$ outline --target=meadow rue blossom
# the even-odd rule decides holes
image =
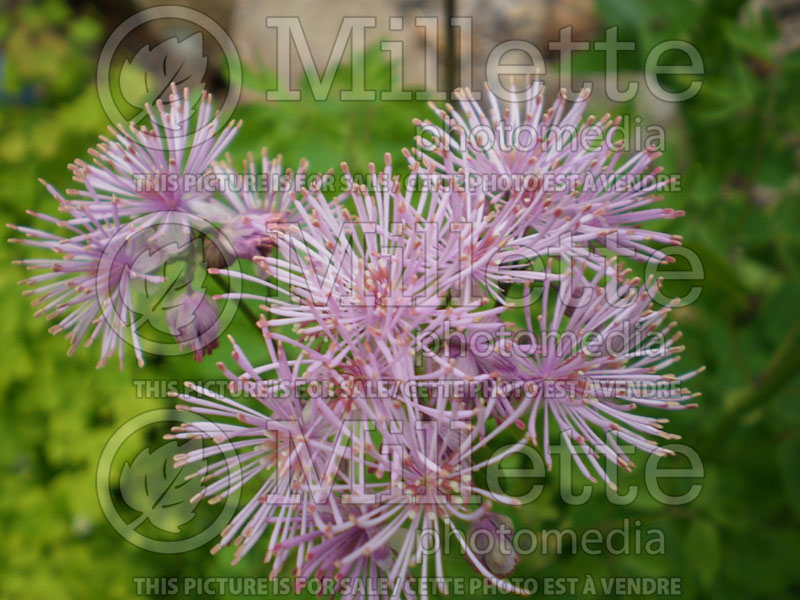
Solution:
[[[238,376],[222,366],[233,391],[244,391],[259,407],[187,383],[190,393],[178,394],[179,409],[206,416],[215,422],[188,422],[172,431],[177,439],[200,437],[212,440],[215,446],[175,457],[178,465],[209,459],[229,450],[239,453],[239,461],[222,459],[199,470],[207,487],[196,497],[220,500],[253,479],[262,482],[259,490],[234,519],[214,552],[233,542],[239,546],[234,561],[253,548],[258,539],[264,539],[267,563],[274,560],[274,574],[296,548],[296,573],[325,573],[403,586],[411,564],[432,565],[437,575],[442,577],[441,548],[424,553],[418,543],[421,536],[443,536],[447,527],[478,571],[503,589],[514,590],[511,584],[497,578],[472,551],[456,524],[478,518],[486,511],[485,501],[517,502],[498,491],[477,487],[473,474],[501,460],[527,442],[526,435],[514,446],[478,462],[473,456],[529,410],[530,399],[524,399],[507,421],[485,434],[485,421],[494,411],[492,398],[487,405],[464,411],[443,401],[425,408],[416,397],[401,398],[405,392],[400,386],[388,396],[372,395],[357,388],[350,390],[350,403],[342,403],[342,380],[321,389],[334,389],[337,402],[311,390],[311,382],[321,382],[341,364],[357,364],[356,360],[342,359],[340,350],[331,348],[323,356],[307,345],[295,359],[288,358],[283,348],[283,336],[261,323],[269,363],[254,366],[235,341],[233,356],[242,373]],[[379,449],[371,439],[376,432],[384,442]]]
[[[150,127],[131,124],[127,130],[121,125],[110,129],[111,137],[102,137],[98,147],[89,151],[94,159],[92,164],[78,159],[70,166],[74,179],[83,186],[67,193],[75,198],[68,201],[72,208],[83,208],[98,216],[105,216],[113,210],[123,217],[150,217],[156,223],[160,213],[175,212],[178,219],[183,212],[214,221],[223,208],[213,196],[213,189],[204,178],[210,177],[212,164],[235,136],[241,124],[230,123],[220,131],[209,94],[203,92],[197,106],[193,108],[188,88],[180,97],[174,84],[167,107],[157,100],[155,110],[146,104]]]
[[[326,534],[326,529],[315,529],[281,542],[281,547],[287,549],[298,547],[305,551],[302,564],[295,572],[299,582],[315,577],[322,579],[330,578],[337,582],[337,587],[330,591],[353,597],[385,597],[391,589],[388,575],[394,562],[394,554],[388,541],[346,567],[342,566],[342,558],[364,547],[372,536],[378,533],[377,529],[368,525],[369,518],[381,512],[380,506],[361,506],[341,505],[335,511],[324,505],[320,510],[321,518],[326,527],[333,527],[339,522],[355,523],[352,527]]]
[[[672,305],[656,308],[652,302],[661,283],[652,278],[643,286],[638,278],[611,280],[603,285],[601,273],[588,277],[580,264],[573,264],[568,277],[569,284],[557,288],[547,280],[542,284],[541,296],[536,305],[540,313],[533,319],[531,289],[528,285],[523,300],[526,328],[539,342],[537,351],[518,361],[519,377],[536,382],[538,388],[529,417],[528,432],[534,441],[538,440],[537,427],[543,427],[542,439],[546,464],[552,465],[550,449],[550,423],[554,421],[581,472],[591,481],[595,481],[584,460],[610,485],[615,486],[597,459],[603,456],[629,471],[634,465],[620,444],[659,455],[668,455],[671,451],[658,447],[652,437],[671,440],[679,437],[663,431],[667,419],[637,414],[638,409],[681,410],[698,406],[690,401],[700,394],[692,393],[681,384],[701,371],[703,367],[676,376],[667,370],[680,359],[679,332],[673,332],[676,322],[664,323]]]
[[[171,220],[172,212],[157,214],[157,222],[145,217],[130,221],[124,219],[114,209],[109,217],[97,217],[84,206],[74,207],[49,184],[45,184],[64,211],[73,213],[70,218],[61,220],[39,213],[28,213],[68,233],[51,233],[29,227],[9,226],[25,234],[24,238],[10,241],[39,248],[45,248],[59,254],[59,258],[29,258],[17,262],[31,270],[45,271],[20,282],[35,288],[24,292],[27,296],[41,294],[32,304],[39,308],[35,316],[45,315],[48,320],[61,319],[50,330],[54,333],[65,332],[70,342],[69,355],[82,344],[88,346],[99,339],[101,343],[101,357],[97,367],[104,366],[111,356],[118,353],[121,367],[125,345],[131,345],[139,365],[143,366],[145,345],[140,334],[143,325],[158,317],[161,302],[175,282],[167,283],[165,275],[172,265],[183,265],[183,279],[190,279],[199,265],[199,248],[192,240],[198,229],[188,224],[186,219]],[[214,348],[218,331],[216,302],[200,293],[192,293],[170,299],[176,304],[165,306],[166,326],[179,344],[189,346],[199,358]],[[207,227],[207,221],[201,220],[198,226]],[[186,215],[189,222],[194,223],[194,217]]]
[[[38,273],[25,280],[39,314],[57,321],[50,331],[67,333],[70,355],[80,345],[101,342],[100,366],[130,343],[141,366],[143,358],[136,283],[163,284],[173,260],[186,263],[175,281],[182,291],[153,295],[176,342],[201,361],[219,344],[218,299],[258,303],[263,347],[247,352],[230,336],[236,368],[218,363],[229,384],[219,391],[187,382],[184,392],[171,394],[187,417],[166,438],[206,440],[206,446],[175,455],[176,467],[194,463],[203,488],[191,501],[218,502],[240,491],[247,496],[212,553],[234,546],[233,564],[258,547],[276,577],[291,560],[298,587],[311,577],[330,577],[342,597],[429,597],[426,585],[414,590],[414,582],[433,578],[445,594],[444,538],[456,539],[456,548],[486,581],[506,592],[524,593],[507,578],[517,566],[512,518],[491,510],[495,503],[517,508],[521,501],[498,490],[482,472],[531,443],[542,443],[546,463],[551,467],[551,434],[559,433],[583,475],[615,485],[601,460],[631,469],[630,448],[666,455],[653,439],[676,439],[663,429],[667,420],[649,412],[696,407],[684,383],[703,368],[672,374],[682,348],[667,306],[654,305],[659,280],[640,281],[618,266],[616,257],[668,261],[660,245],[680,244],[680,237],[643,229],[645,223],[683,213],[653,206],[669,183],[652,164],[659,154],[648,148],[624,158],[611,116],[583,118],[588,91],[569,107],[564,93],[545,111],[541,83],[516,92],[511,108],[501,113],[498,100],[489,92],[490,112],[484,112],[467,91],[458,91],[461,109],[435,109],[444,124],[417,121],[441,145],[406,155],[412,172],[405,182],[395,173],[388,153],[380,171],[371,163],[365,185],[343,164],[345,191],[331,198],[317,181],[307,181],[307,163],[285,170],[281,158],[248,155],[239,174],[230,156],[218,160],[240,126],[232,123],[220,131],[207,94],[192,108],[188,91],[148,110],[151,127],[117,128],[92,152],[94,164],[77,161],[71,167],[81,190],[70,190],[66,199],[46,183],[65,219],[31,212],[61,233],[12,225],[22,236],[11,241],[56,253],[17,262]],[[241,288],[214,296],[193,287],[198,270],[238,279]],[[521,186],[504,184],[520,175]]]
[[[31,304],[38,309],[35,314],[57,322],[48,330],[54,334],[65,333],[69,343],[68,355],[72,355],[80,345],[90,346],[99,339],[101,347],[98,367],[104,366],[114,354],[118,355],[121,367],[126,343],[130,343],[140,367],[143,363],[141,343],[137,331],[137,316],[131,297],[131,287],[135,278],[160,283],[163,277],[153,274],[162,259],[158,252],[149,252],[142,245],[140,240],[128,241],[128,230],[122,226],[116,214],[107,219],[96,219],[89,215],[83,218],[59,220],[47,215],[28,211],[31,215],[65,230],[65,236],[28,227],[8,225],[23,234],[25,238],[8,240],[23,245],[47,249],[57,256],[49,258],[31,258],[15,261],[29,270],[44,271],[19,282],[30,287],[24,294],[36,297]],[[62,207],[66,201],[50,186],[45,184]]]
[[[220,501],[252,480],[260,482],[258,490],[245,504],[222,533],[220,543],[211,550],[214,554],[230,544],[236,545],[233,562],[237,562],[263,538],[266,544],[265,562],[273,562],[273,572],[277,574],[288,557],[289,550],[278,547],[281,541],[307,532],[310,527],[320,527],[324,524],[316,510],[317,505],[325,506],[329,499],[323,488],[316,502],[311,493],[321,487],[325,476],[335,448],[326,415],[306,410],[298,397],[302,390],[298,380],[301,361],[292,365],[279,346],[266,337],[266,344],[271,363],[255,368],[234,341],[234,359],[244,371],[242,380],[220,365],[232,382],[231,391],[254,398],[260,405],[257,409],[207,389],[188,384],[189,393],[174,395],[180,400],[179,409],[213,418],[215,422],[204,421],[188,422],[174,429],[168,437],[177,439],[204,438],[212,440],[215,445],[176,456],[176,465],[182,465],[219,457],[196,472],[207,486],[192,501],[210,498],[212,503]],[[232,459],[227,456],[229,452],[238,452],[238,458]],[[298,568],[303,564],[298,556]]]
[[[425,359],[427,369],[424,374],[414,376],[414,381],[421,384],[429,380],[436,381],[442,385],[433,386],[430,391],[433,401],[443,394],[449,397],[451,402],[463,402],[468,407],[474,407],[488,394],[497,394],[498,414],[506,414],[511,411],[511,401],[497,385],[504,381],[515,381],[519,369],[511,353],[514,347],[507,340],[499,339],[497,334],[508,326],[495,318],[490,318],[483,329],[472,327],[466,331],[445,332],[444,339],[419,347],[419,359]],[[512,386],[509,391],[517,391]]]
[[[250,499],[223,533],[221,543],[211,551],[215,552],[232,543],[239,546],[233,557],[235,563],[263,537],[266,545],[265,562],[273,561],[273,573],[279,572],[293,548],[297,548],[296,571],[303,572],[331,565],[336,555],[330,546],[357,547],[363,542],[359,530],[341,531],[342,538],[334,538],[334,526],[341,526],[343,514],[348,516],[346,530],[352,526],[356,514],[353,507],[340,507],[340,490],[333,485],[341,485],[349,470],[338,463],[353,460],[346,452],[341,432],[350,427],[336,408],[327,409],[323,398],[315,396],[305,404],[300,398],[307,393],[305,373],[319,358],[287,359],[280,341],[275,342],[266,326],[263,330],[269,364],[254,367],[234,340],[234,358],[243,372],[238,377],[222,365],[223,371],[232,381],[231,392],[242,392],[259,403],[259,409],[187,383],[190,393],[176,395],[180,400],[179,409],[214,418],[218,423],[189,422],[175,429],[171,436],[180,439],[198,436],[214,440],[215,446],[175,457],[178,465],[200,461],[231,451],[239,452],[239,460],[223,459],[202,468],[198,473],[208,485],[194,500],[210,496],[215,503],[253,479],[262,482],[257,494]],[[381,547],[374,555],[385,567],[389,548]],[[337,539],[335,544],[317,541],[323,535],[327,539]],[[315,555],[310,548],[315,542],[318,546]]]
[[[543,269],[536,265],[560,243],[560,237],[569,232],[568,224],[554,219],[537,231],[529,231],[528,222],[543,206],[524,202],[518,197],[502,200],[501,195],[437,185],[431,189],[421,192],[418,204],[421,214],[422,227],[428,236],[429,251],[441,273],[454,272],[459,276],[448,291],[462,305],[487,296],[500,303],[505,303],[503,287],[515,282],[537,280],[544,277]],[[413,189],[420,179],[424,183],[433,173],[425,173],[412,162],[412,175],[409,181],[409,188]]]
[[[89,344],[102,337],[101,367],[114,352],[122,356],[125,342],[132,345],[139,365],[143,364],[143,348],[137,329],[148,317],[145,304],[157,286],[151,285],[140,295],[131,290],[136,280],[158,283],[165,279],[159,274],[168,262],[184,259],[192,272],[203,265],[194,241],[198,236],[206,241],[205,258],[213,264],[230,264],[235,257],[248,258],[268,248],[267,234],[284,220],[290,221],[294,194],[271,188],[219,195],[207,180],[225,173],[226,166],[216,165],[221,173],[213,174],[211,166],[237,132],[239,125],[231,124],[219,131],[209,94],[203,93],[196,107],[192,105],[188,88],[180,97],[174,84],[168,105],[147,106],[151,127],[112,128],[113,138],[103,138],[97,149],[90,150],[95,164],[76,161],[70,168],[81,189],[68,191],[68,199],[42,181],[65,215],[61,221],[38,213],[33,215],[74,232],[66,238],[29,228],[19,228],[26,233],[26,245],[49,248],[63,254],[62,260],[26,259],[21,264],[51,271],[25,281],[32,284],[47,281],[48,285],[37,288],[46,294],[34,302],[46,308],[37,312],[52,318],[68,314],[51,332],[66,331],[71,341],[70,354],[83,342]],[[181,320],[187,313],[176,308],[169,313],[171,322],[166,323],[180,343],[192,347],[196,357],[214,348],[211,331],[191,333]],[[188,295],[184,300],[197,300],[198,314],[211,324],[212,300]],[[272,178],[281,172],[280,160],[269,161],[262,154],[262,171]],[[301,163],[296,178],[305,179],[306,163]],[[255,166],[250,156],[247,172],[255,177]]]
[[[417,120],[417,125],[433,135],[420,137],[413,161],[449,175],[459,174],[465,180],[477,179],[481,190],[489,196],[502,192],[507,200],[516,198],[539,207],[525,222],[536,232],[550,232],[555,221],[560,223],[559,230],[567,227],[570,235],[552,248],[564,256],[571,256],[577,247],[590,250],[597,244],[608,246],[612,251],[639,260],[671,261],[666,253],[650,244],[681,244],[679,236],[641,228],[644,222],[683,216],[683,211],[650,206],[664,199],[660,192],[675,182],[675,178],[662,176],[663,168],[651,166],[661,154],[649,146],[623,161],[624,140],[619,139],[619,118],[613,119],[607,114],[598,119],[593,116],[583,119],[591,91],[585,88],[568,110],[565,90],[560,90],[551,108],[543,110],[544,85],[536,80],[520,90],[514,90],[509,108],[503,111],[497,98],[487,87],[486,93],[492,108],[487,115],[468,90],[456,90],[461,112],[449,104],[446,110],[433,107],[442,124]],[[603,268],[602,260],[595,256],[593,261],[596,268]],[[497,183],[506,180],[516,183],[508,188]]]
[[[422,579],[434,575],[440,587],[444,582],[443,553],[445,535],[452,535],[466,558],[484,578],[504,591],[523,592],[488,569],[472,549],[458,524],[471,522],[484,516],[492,501],[517,506],[519,501],[495,489],[480,487],[474,475],[518,450],[528,442],[526,434],[517,442],[483,460],[476,458],[479,452],[514,423],[517,417],[529,409],[529,399],[524,400],[508,419],[486,434],[485,422],[492,413],[496,397],[487,399],[486,406],[474,410],[472,419],[458,418],[451,408],[440,405],[435,413],[421,418],[410,405],[406,411],[395,414],[395,421],[375,423],[383,441],[383,449],[370,448],[370,462],[374,463],[378,480],[375,484],[343,496],[343,501],[361,504],[380,500],[382,510],[367,522],[374,527],[380,524],[378,531],[363,547],[340,559],[343,567],[369,554],[390,539],[397,554],[389,574],[389,582],[407,580],[411,566],[417,565]]]
[[[255,257],[265,276],[255,277],[232,270],[211,271],[260,284],[270,292],[262,294],[247,292],[225,295],[229,300],[263,300],[262,309],[271,312],[271,326],[293,325],[302,339],[326,336],[333,331],[355,343],[369,343],[371,348],[387,357],[399,355],[391,347],[410,348],[414,335],[423,335],[448,323],[454,328],[471,326],[480,315],[498,312],[503,308],[479,311],[485,301],[478,299],[452,306],[445,305],[448,291],[465,275],[455,259],[435,255],[436,232],[419,224],[423,222],[413,203],[411,188],[401,191],[398,179],[391,177],[391,159],[387,154],[385,171],[379,175],[371,164],[372,188],[358,185],[350,180],[347,196],[355,206],[355,214],[350,213],[341,197],[330,203],[320,191],[304,190],[303,201],[295,203],[302,227],[290,227],[285,235],[277,235],[277,256]]]

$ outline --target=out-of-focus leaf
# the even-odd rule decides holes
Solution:
[[[794,437],[784,442],[781,448],[780,455],[780,460],[781,470],[788,497],[792,508],[797,518],[800,519],[800,437]]]
[[[696,519],[692,523],[687,534],[685,544],[685,553],[690,563],[690,567],[697,575],[701,583],[705,588],[709,588],[713,583],[719,571],[721,556],[721,544],[718,528],[712,523],[704,519]]]

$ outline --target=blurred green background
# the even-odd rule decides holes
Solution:
[[[586,506],[570,507],[558,500],[557,472],[547,478],[541,499],[515,516],[518,527],[610,530],[638,519],[641,529],[660,527],[666,535],[664,555],[535,555],[522,558],[516,576],[680,576],[685,598],[800,598],[800,314],[800,217],[798,165],[800,158],[800,53],[782,38],[782,21],[800,11],[800,5],[768,11],[762,3],[721,0],[629,1],[603,0],[595,6],[598,31],[618,24],[621,38],[649,48],[665,39],[686,39],[698,48],[706,66],[702,90],[693,100],[675,105],[667,130],[665,169],[682,174],[682,191],[669,194],[668,205],[686,210],[686,218],[662,226],[685,237],[685,244],[702,258],[705,276],[699,301],[674,313],[685,334],[685,369],[705,364],[709,369],[690,384],[703,394],[700,409],[676,416],[671,428],[702,455],[705,472],[702,495],[691,504],[670,509],[644,496],[625,508],[607,503],[599,488]],[[95,469],[104,444],[119,425],[145,409],[172,406],[168,398],[134,399],[132,379],[201,379],[215,376],[212,364],[198,365],[188,357],[165,360],[151,358],[141,372],[132,366],[95,371],[96,347],[67,360],[65,339],[50,337],[16,286],[24,271],[10,262],[33,253],[4,242],[0,246],[0,337],[2,341],[0,479],[0,600],[134,597],[136,577],[266,576],[258,547],[236,567],[229,566],[230,551],[211,557],[207,546],[179,555],[157,555],[129,545],[106,523],[95,493]],[[66,164],[82,157],[108,124],[94,88],[95,61],[109,30],[101,8],[58,0],[7,4],[0,19],[0,209],[3,221],[29,225],[26,208],[52,213],[54,202],[36,180],[43,177],[61,190],[72,185]],[[263,145],[283,154],[289,166],[308,156],[313,170],[324,171],[345,159],[359,170],[389,150],[401,166],[400,148],[412,144],[412,117],[430,115],[423,102],[349,103],[332,100],[265,104],[262,94],[269,76],[247,70],[244,84],[253,90],[234,115],[246,122],[231,151],[236,158]],[[575,56],[576,77],[600,73],[603,56],[587,51]],[[368,61],[368,86],[387,89],[388,67],[375,57]],[[620,54],[623,69],[642,72],[645,54],[639,51]],[[621,476],[621,487],[644,484],[640,472]],[[472,571],[453,558],[447,573],[469,575]],[[616,113],[635,115],[640,109],[634,103],[613,107]],[[679,479],[669,483],[676,494],[692,483]],[[339,72],[333,90],[350,80],[346,72]],[[214,357],[226,358],[224,347]]]

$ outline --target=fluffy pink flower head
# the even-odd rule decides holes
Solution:
[[[97,219],[87,212],[86,217],[59,220],[47,215],[29,212],[34,216],[66,230],[65,236],[32,228],[10,225],[14,229],[24,234],[24,238],[9,241],[49,250],[56,254],[56,258],[32,258],[15,261],[30,270],[45,271],[19,282],[32,288],[24,295],[37,297],[31,304],[37,308],[36,316],[44,316],[49,320],[59,320],[49,329],[52,334],[66,333],[69,344],[68,354],[72,355],[80,345],[90,346],[99,339],[101,347],[98,367],[104,366],[109,358],[117,354],[122,365],[125,345],[130,342],[139,365],[143,364],[142,348],[137,329],[137,316],[131,296],[131,284],[137,279],[159,283],[163,278],[153,274],[163,259],[160,253],[149,251],[141,238],[129,240],[130,230],[120,224],[118,215]],[[63,208],[67,203],[50,185],[44,184]]]
[[[265,562],[273,561],[273,573],[278,573],[289,556],[289,549],[281,547],[281,541],[307,533],[309,527],[325,528],[319,509],[334,501],[325,483],[329,468],[337,463],[332,456],[336,431],[323,413],[315,412],[300,400],[303,387],[302,374],[307,361],[289,361],[280,345],[265,336],[270,363],[255,368],[235,342],[233,356],[243,373],[239,377],[222,365],[223,372],[231,379],[231,395],[244,395],[242,402],[188,383],[189,392],[175,395],[180,401],[178,409],[213,418],[214,422],[194,421],[175,428],[169,438],[186,439],[197,437],[212,440],[215,445],[176,456],[176,464],[181,465],[219,457],[201,468],[195,475],[204,477],[205,488],[192,501],[210,498],[212,502],[218,502],[251,481],[260,482],[257,492],[245,504],[222,534],[221,542],[211,550],[214,554],[230,544],[236,545],[233,562],[237,562],[263,538],[266,542]],[[247,398],[255,400],[259,408],[250,408]],[[239,456],[234,461],[228,454],[232,452]],[[298,556],[298,568],[303,564]]]
[[[689,401],[697,396],[683,386],[684,381],[703,371],[702,367],[676,376],[667,370],[680,359],[679,333],[674,332],[675,322],[663,324],[672,306],[654,307],[654,300],[660,283],[652,279],[643,287],[637,278],[602,283],[602,273],[587,277],[581,265],[573,265],[566,284],[557,288],[547,281],[543,284],[541,298],[534,304],[527,286],[524,300],[526,328],[531,335],[525,349],[518,349],[519,378],[537,383],[538,392],[534,399],[528,424],[529,433],[534,442],[541,422],[545,459],[548,465],[552,465],[549,432],[552,419],[581,471],[591,481],[595,480],[584,461],[588,462],[596,473],[610,485],[615,485],[597,459],[603,457],[629,470],[634,466],[627,453],[634,449],[664,455],[671,452],[657,447],[653,437],[669,440],[678,437],[663,430],[666,419],[637,414],[640,409],[678,410],[696,407]],[[531,305],[540,306],[540,311],[534,321]]]
[[[486,92],[491,108],[488,115],[467,89],[457,91],[461,112],[448,104],[446,110],[433,107],[442,125],[423,120],[417,123],[433,133],[435,147],[426,154],[418,149],[412,163],[418,162],[449,175],[460,174],[464,178],[476,177],[487,195],[504,192],[507,199],[518,198],[539,207],[525,223],[536,232],[552,231],[554,220],[560,222],[559,231],[567,222],[571,240],[559,245],[563,255],[569,256],[576,247],[591,248],[593,244],[605,245],[611,250],[639,260],[669,261],[669,256],[649,243],[680,244],[680,237],[642,228],[645,222],[682,216],[683,211],[649,207],[664,198],[659,193],[675,181],[661,176],[662,168],[650,168],[660,153],[651,148],[642,149],[627,160],[623,159],[623,140],[615,138],[620,120],[608,116],[582,118],[590,95],[590,89],[584,89],[568,109],[565,90],[560,91],[553,105],[547,110],[543,109],[544,86],[538,80],[515,92],[508,110],[502,111],[497,97],[487,88]],[[512,181],[508,190],[497,181]],[[433,142],[419,142],[425,149]]]
[[[238,131],[240,124],[231,123],[220,131],[209,95],[204,92],[195,110],[192,105],[188,88],[180,98],[174,85],[167,107],[157,100],[155,111],[146,104],[151,127],[132,125],[126,130],[122,125],[110,129],[111,137],[102,137],[97,149],[89,151],[94,158],[93,165],[78,159],[71,167],[75,181],[83,185],[81,189],[67,191],[76,198],[69,202],[72,208],[84,207],[97,216],[107,216],[112,210],[112,204],[116,204],[118,213],[125,217],[140,217],[172,211],[190,213],[197,216],[214,216],[218,209],[210,191],[203,185],[200,178],[211,175],[210,165],[224,150]]]
[[[435,574],[440,586],[445,577],[442,558],[445,536],[452,535],[467,559],[488,581],[505,591],[523,592],[491,571],[475,552],[456,523],[472,523],[484,516],[492,501],[515,505],[519,501],[491,488],[484,488],[477,484],[473,474],[498,462],[527,443],[526,434],[517,443],[481,461],[477,457],[479,452],[510,427],[530,407],[529,399],[523,401],[508,419],[486,434],[485,420],[493,413],[494,398],[488,398],[486,406],[468,412],[440,404],[435,412],[423,417],[411,407],[407,411],[396,413],[393,420],[376,423],[383,444],[381,448],[370,447],[369,462],[376,474],[377,481],[359,492],[343,495],[343,501],[370,505],[379,502],[378,508],[355,521],[363,526],[367,524],[378,532],[363,545],[340,559],[340,569],[380,549],[388,541],[397,553],[389,575],[390,582],[407,580],[411,564],[418,565],[423,579]],[[422,539],[434,539],[435,543],[421,544]]]
[[[269,322],[272,327],[293,325],[302,339],[322,337],[332,340],[339,339],[355,345],[363,343],[392,361],[403,354],[395,349],[411,350],[415,337],[440,328],[447,322],[453,327],[469,327],[478,318],[503,309],[478,310],[485,302],[479,299],[453,307],[446,303],[447,293],[463,276],[456,260],[436,255],[437,229],[420,226],[424,222],[414,205],[411,187],[401,193],[398,180],[392,177],[390,160],[387,155],[385,171],[379,175],[372,166],[372,189],[351,182],[348,196],[355,206],[355,216],[343,205],[344,197],[330,203],[321,192],[305,191],[303,201],[295,204],[301,227],[290,227],[285,235],[276,236],[277,257],[255,257],[264,277],[254,277],[234,271],[220,270],[213,271],[261,284],[272,293],[262,295],[246,293],[227,296],[236,299],[253,299],[268,303],[261,308],[272,313]]]
[[[461,108],[435,109],[443,125],[417,121],[444,143],[427,154],[406,152],[412,175],[402,184],[387,153],[382,171],[371,164],[364,184],[343,164],[346,191],[330,199],[315,182],[306,184],[306,162],[295,173],[263,151],[259,160],[248,154],[241,173],[219,158],[239,127],[233,123],[219,131],[208,95],[193,110],[188,92],[148,109],[151,127],[116,128],[93,152],[94,164],[78,161],[71,167],[82,190],[71,190],[66,200],[48,184],[67,220],[34,214],[62,229],[60,235],[22,226],[20,243],[56,252],[56,257],[19,261],[37,274],[24,281],[40,313],[58,321],[51,331],[67,333],[70,354],[78,345],[101,341],[101,365],[130,342],[141,365],[143,349],[133,303],[137,282],[164,283],[172,259],[185,262],[180,292],[159,296],[171,337],[200,360],[219,344],[219,299],[258,303],[264,348],[249,355],[231,338],[235,368],[220,364],[228,385],[219,391],[187,383],[177,408],[191,414],[167,438],[204,440],[207,445],[176,455],[176,465],[196,464],[202,490],[191,500],[217,502],[239,492],[248,495],[211,552],[234,546],[233,564],[259,546],[275,577],[292,561],[298,579],[329,576],[344,597],[415,597],[413,578],[436,579],[445,594],[444,539],[448,535],[486,581],[506,592],[525,593],[507,579],[517,566],[510,518],[492,511],[492,504],[521,505],[480,473],[539,440],[549,467],[557,432],[583,475],[615,485],[609,465],[632,469],[631,451],[669,454],[653,440],[677,438],[663,429],[667,420],[649,412],[695,407],[684,382],[703,369],[672,374],[682,348],[667,306],[656,305],[659,281],[631,278],[607,254],[661,262],[670,258],[659,246],[680,243],[680,237],[643,229],[648,222],[682,214],[654,206],[671,181],[651,166],[659,153],[649,147],[626,157],[610,116],[582,118],[589,95],[585,90],[570,106],[563,91],[546,111],[539,82],[518,91],[506,112],[490,92],[487,114],[466,90],[457,92]],[[206,269],[210,275],[227,275],[241,285],[213,298],[191,286]],[[209,189],[197,181],[207,177],[223,187]],[[498,449],[501,436],[513,442]]]
[[[527,436],[503,452],[479,461],[475,456],[530,408],[530,399],[523,399],[508,419],[486,434],[485,420],[494,413],[494,399],[487,399],[487,405],[466,410],[445,400],[426,406],[397,386],[386,396],[374,396],[356,387],[348,391],[349,403],[342,402],[344,365],[361,365],[360,377],[372,372],[358,347],[338,348],[329,348],[324,354],[293,340],[297,358],[289,358],[283,349],[285,337],[261,323],[269,363],[256,367],[235,343],[233,356],[242,372],[239,376],[222,367],[232,382],[231,391],[243,391],[259,405],[251,409],[252,401],[234,399],[188,384],[189,392],[179,395],[179,409],[209,417],[215,422],[188,422],[173,431],[178,439],[198,437],[214,440],[215,446],[175,457],[178,465],[204,460],[231,451],[240,455],[237,461],[225,457],[200,469],[206,488],[195,499],[209,497],[216,502],[251,481],[262,481],[258,491],[232,521],[214,552],[234,542],[239,547],[234,555],[234,563],[262,539],[275,575],[294,551],[297,574],[356,578],[368,585],[406,586],[411,564],[420,564],[424,576],[432,565],[438,577],[443,576],[441,554],[423,552],[418,541],[424,535],[443,536],[448,530],[480,573],[507,591],[516,589],[508,582],[498,578],[473,550],[455,522],[470,522],[486,514],[487,500],[515,504],[514,499],[475,484],[474,473],[500,460],[528,442]],[[313,394],[311,382],[327,382],[334,395]],[[375,434],[383,441],[379,448],[374,444]]]
[[[489,194],[464,188],[435,184],[437,175],[431,171],[424,172],[413,163],[409,187],[413,188],[421,180],[423,187],[419,203],[424,230],[432,250],[428,252],[436,260],[436,268],[442,275],[456,273],[456,278],[448,291],[460,305],[469,304],[486,297],[505,305],[504,288],[516,282],[541,280],[545,275],[543,269],[536,266],[547,254],[556,252],[562,236],[569,233],[568,223],[555,219],[541,226],[539,231],[531,231],[526,223],[541,211],[543,206],[522,201],[519,196],[506,200],[499,194]]]

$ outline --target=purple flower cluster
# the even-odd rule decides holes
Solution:
[[[285,173],[279,160],[247,158],[241,174],[220,157],[239,125],[218,129],[208,98],[202,98],[191,135],[189,93],[151,114],[152,128],[118,129],[93,152],[95,163],[72,166],[81,188],[62,196],[49,186],[67,220],[35,215],[65,229],[65,236],[19,226],[24,243],[56,251],[57,259],[23,259],[24,266],[45,271],[27,280],[41,313],[58,320],[52,331],[68,333],[70,350],[101,337],[101,364],[130,341],[141,364],[143,348],[138,335],[131,282],[160,282],[173,249],[195,248],[196,235],[175,233],[198,218],[209,224],[189,265],[237,284],[213,297],[194,286],[192,275],[168,303],[167,323],[175,342],[201,359],[217,346],[219,301],[242,303],[258,311],[264,346],[245,351],[231,338],[235,370],[219,365],[230,384],[226,395],[188,383],[177,408],[193,415],[169,437],[208,440],[208,445],[174,457],[178,466],[196,462],[205,487],[193,500],[217,502],[235,492],[247,498],[212,552],[234,545],[234,563],[258,546],[276,576],[291,562],[299,583],[309,577],[331,577],[344,597],[412,595],[412,575],[444,581],[444,540],[449,538],[483,578],[504,590],[520,592],[506,578],[516,567],[518,554],[503,550],[513,535],[513,521],[492,505],[519,506],[519,501],[486,483],[485,471],[528,444],[542,444],[546,465],[552,465],[551,444],[558,434],[586,478],[615,484],[605,464],[631,469],[633,451],[667,454],[654,440],[676,438],[664,430],[666,419],[639,412],[695,407],[683,382],[698,372],[672,373],[681,350],[667,306],[655,303],[660,281],[634,278],[613,255],[644,261],[669,261],[659,244],[681,244],[678,237],[641,228],[645,222],[680,216],[679,211],[653,207],[665,182],[646,179],[657,153],[648,149],[626,159],[608,134],[612,118],[582,120],[588,92],[569,108],[563,94],[545,111],[541,86],[533,84],[503,113],[493,96],[488,116],[467,92],[460,92],[462,111],[434,109],[443,123],[418,122],[445,144],[408,153],[410,178],[399,178],[387,153],[382,170],[371,165],[364,184],[344,164],[345,189],[336,195],[304,183],[307,166]],[[142,191],[135,181],[141,175],[282,176],[289,186],[207,192],[184,188]],[[550,188],[545,182],[573,172],[627,183],[599,193],[585,185]],[[532,176],[533,185],[507,188],[495,182],[512,175]],[[541,137],[521,147],[519,132],[523,127]],[[481,186],[458,185],[477,178]]]
[[[265,248],[269,228],[285,219],[292,207],[291,193],[280,197],[273,193],[258,196],[244,191],[222,195],[206,192],[191,183],[194,179],[229,169],[224,162],[216,162],[241,126],[233,122],[220,130],[210,96],[203,93],[194,107],[187,89],[180,97],[174,85],[168,106],[158,102],[155,109],[147,107],[151,125],[109,128],[111,137],[101,136],[101,144],[89,151],[93,164],[78,160],[69,166],[79,187],[62,195],[46,182],[42,182],[57,201],[61,219],[29,211],[31,215],[59,227],[64,233],[56,234],[34,228],[10,225],[24,236],[10,241],[51,250],[57,257],[24,259],[17,262],[29,270],[41,272],[19,283],[30,286],[25,295],[35,296],[36,314],[57,322],[49,329],[53,334],[66,333],[70,355],[82,344],[89,346],[99,339],[101,345],[99,367],[117,353],[121,368],[125,347],[130,344],[141,367],[146,350],[157,353],[140,334],[142,326],[160,326],[179,347],[193,352],[198,361],[219,344],[219,308],[202,285],[195,289],[208,264],[225,265]],[[261,168],[271,174],[282,170],[280,159],[270,160],[263,152]],[[157,324],[152,317],[155,311],[164,316]],[[246,169],[257,170],[251,157]],[[171,181],[172,185],[153,185],[159,181]],[[180,262],[180,274],[171,273]]]

